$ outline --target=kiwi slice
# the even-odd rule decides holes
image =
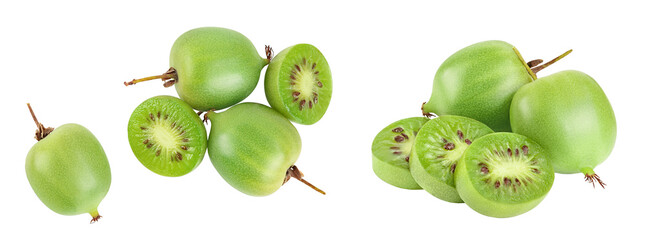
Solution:
[[[373,140],[372,147],[372,164],[373,170],[378,177],[384,181],[396,187],[407,189],[421,189],[411,175],[409,167],[409,162],[410,152],[416,136],[419,130],[428,120],[428,118],[422,117],[413,117],[397,121],[389,125],[380,131]]]
[[[462,160],[458,163],[455,175],[456,187],[461,197],[469,207],[484,215],[501,218],[519,215],[532,209],[542,201],[551,188],[554,181],[554,171],[547,158],[546,152],[534,141],[522,135],[511,133],[493,133],[475,140],[472,144],[464,153]]]
[[[421,128],[414,143],[410,161],[410,167],[411,173],[414,178],[421,187],[436,197],[445,201],[458,203],[463,202],[456,190],[453,175],[457,164],[463,153],[474,140],[480,137],[493,132],[488,126],[476,120],[470,118],[458,116],[444,115],[431,120]]]
[[[189,105],[178,98],[170,96],[157,96],[146,100],[135,109],[130,118],[128,125],[128,138],[133,153],[144,166],[155,173],[165,176],[181,176],[188,173],[198,166],[204,157],[207,146],[207,135],[205,127],[199,117]]]
[[[265,91],[267,99],[272,108],[276,110],[292,121],[298,123],[308,125],[313,124],[320,120],[325,113],[329,105],[332,93],[332,80],[330,68],[325,58],[317,48],[308,44],[298,44],[283,50],[274,58],[270,62],[265,75]]]

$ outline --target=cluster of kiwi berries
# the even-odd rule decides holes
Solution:
[[[502,41],[485,41],[463,48],[445,60],[436,73],[430,100],[422,105],[423,117],[413,117],[400,120],[389,125],[376,135],[372,145],[373,170],[379,178],[392,185],[406,189],[424,189],[441,200],[457,203],[465,202],[469,207],[482,214],[494,217],[511,217],[525,213],[539,204],[549,191],[554,181],[554,173],[583,173],[587,182],[606,187],[592,169],[607,158],[613,148],[616,137],[616,122],[612,107],[600,86],[589,75],[571,69],[537,79],[536,73],[567,55],[571,50],[546,63],[539,59],[525,62],[514,46]]]
[[[134,155],[148,169],[162,176],[182,176],[194,170],[201,162],[207,149],[212,164],[223,178],[233,187],[246,194],[254,196],[265,196],[273,193],[291,178],[295,178],[324,194],[324,192],[302,179],[302,174],[294,164],[300,154],[301,140],[299,133],[291,122],[310,125],[321,119],[329,105],[332,92],[332,81],[330,69],[325,58],[317,48],[308,44],[298,44],[283,50],[273,59],[271,47],[265,46],[267,58],[260,57],[251,41],[240,33],[229,29],[213,27],[202,27],[185,32],[173,44],[170,55],[170,69],[162,75],[133,80],[124,84],[127,86],[154,79],[161,79],[166,88],[174,85],[180,98],[169,96],[155,96],[141,103],[131,115],[128,126],[128,139]],[[258,83],[262,69],[267,65],[264,84],[266,97],[271,107],[256,103],[239,103],[252,93]],[[207,137],[205,121],[210,121],[211,129]],[[205,114],[203,122],[200,115]]]

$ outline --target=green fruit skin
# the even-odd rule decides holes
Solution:
[[[410,158],[410,171],[415,180],[419,183],[424,183],[424,188],[427,192],[440,199],[448,202],[457,203],[463,203],[463,201],[460,197],[454,186],[450,186],[427,173],[421,163],[416,152],[413,148]]]
[[[179,78],[175,85],[178,95],[191,106],[195,109],[203,111],[223,109],[238,103],[250,95],[258,83],[262,68],[269,63],[267,59],[261,58],[252,42],[242,34],[231,29],[212,27],[204,27],[190,30],[181,35],[173,44],[170,55],[170,66],[176,69]]]
[[[604,92],[594,79],[584,73],[571,70],[556,73],[539,79],[534,82],[523,87],[516,93],[510,108],[512,131],[526,136],[538,142],[548,153],[555,171],[559,173],[593,173],[592,169],[604,161],[610,154],[614,146],[617,132],[616,119],[612,108]]]
[[[460,196],[469,207],[481,214],[492,217],[503,218],[511,217],[523,214],[534,208],[546,197],[548,190],[543,195],[528,201],[515,203],[495,201],[486,197],[475,188],[469,174],[465,161],[459,161],[455,170],[455,182],[456,188]],[[478,141],[487,141],[487,138],[494,138],[500,136],[508,138],[516,138],[513,133],[493,133],[477,140],[468,148],[464,154],[464,159],[468,157],[472,152],[476,152]],[[548,180],[550,183],[548,187],[549,191],[552,186],[554,177],[553,171],[549,170],[549,176]],[[536,143],[533,147],[537,147],[540,145]],[[549,164],[547,168],[551,169],[552,168]]]
[[[372,162],[373,170],[378,177],[382,180],[389,184],[400,188],[414,190],[422,189],[412,176],[409,168],[405,168],[398,166],[393,165],[381,160],[375,156],[372,156]]]
[[[89,212],[93,216],[98,215],[97,208],[99,204],[108,192],[111,182],[111,172],[107,157],[101,145],[94,135],[86,128],[77,124],[66,124],[57,128],[47,136],[32,147],[27,156],[25,168],[30,185],[41,201],[49,208],[55,212],[64,215],[75,215]]]
[[[509,108],[514,94],[520,87],[531,82],[535,78],[527,71],[528,67],[522,58],[515,51],[513,46],[503,41],[484,41],[459,50],[443,62],[436,73],[433,84],[432,94],[429,100],[423,107],[423,112],[430,112],[440,115],[456,115],[469,117],[484,123],[496,132],[505,131],[511,131],[509,119]]]
[[[253,196],[265,196],[277,191],[282,185],[287,171],[296,161],[301,151],[301,140],[298,132],[291,122],[275,110],[258,103],[240,103],[221,113],[209,113],[208,116],[212,124],[208,144],[208,152],[212,163],[221,176],[233,187],[246,194]]]
[[[272,108],[279,112],[292,121],[300,124],[309,125],[316,123],[322,118],[331,100],[331,92],[328,97],[323,98],[319,98],[319,101],[317,105],[325,106],[324,111],[316,118],[311,118],[301,117],[296,114],[292,114],[285,104],[282,96],[279,82],[280,80],[280,71],[284,62],[284,60],[290,51],[297,51],[303,48],[312,48],[320,54],[320,56],[323,56],[321,52],[313,46],[309,44],[297,44],[281,51],[270,63],[265,74],[265,81],[264,85],[266,98]],[[329,71],[320,72],[326,77],[329,77],[329,81],[325,81],[324,85],[326,89],[332,89],[331,72]],[[321,63],[321,65],[328,66],[324,57],[325,63]]]

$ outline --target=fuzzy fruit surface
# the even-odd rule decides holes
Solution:
[[[428,102],[423,107],[423,113],[434,113],[438,115],[456,115],[469,117],[484,123],[496,132],[503,131],[511,131],[509,119],[509,109],[514,93],[522,86],[531,82],[534,78],[524,60],[517,54],[512,45],[502,41],[486,41],[471,45],[456,52],[443,62],[436,73],[433,83],[432,94]]]
[[[190,30],[181,35],[173,44],[170,55],[170,66],[176,70],[178,79],[175,85],[178,95],[191,106],[195,109],[205,111],[216,109],[223,109],[239,102],[246,98],[255,88],[258,82],[262,68],[268,64],[268,60],[261,57],[250,40],[240,33],[230,29],[214,27],[204,27]]]
[[[46,206],[57,213],[65,215],[75,215],[85,213],[89,213],[94,217],[98,216],[97,207],[108,192],[111,182],[111,173],[107,157],[101,145],[94,135],[86,128],[77,124],[66,124],[57,128],[52,132],[33,146],[27,155],[25,168],[29,182],[35,193]]]
[[[463,158],[458,162],[455,174],[455,182],[458,193],[465,203],[474,210],[486,216],[502,218],[520,215],[536,207],[546,196],[554,183],[554,172],[546,153],[536,142],[524,136],[513,133],[493,133],[475,140],[472,144],[464,153]]]
[[[514,132],[524,135],[536,141],[549,152],[551,162],[556,172],[561,173],[593,173],[592,169],[606,159],[614,147],[617,131],[615,115],[607,97],[595,80],[586,74],[578,71],[570,70],[556,73],[539,79],[521,88],[514,97],[510,110],[511,115],[510,120]]]
[[[282,186],[288,169],[296,162],[301,150],[301,141],[299,133],[290,121],[278,112],[264,105],[256,103],[241,103],[221,113],[208,113],[211,125],[211,129],[208,142],[208,152],[212,163],[221,176],[233,187],[246,194],[254,196],[266,196],[276,191]]]
[[[265,94],[270,106],[292,121],[301,124],[310,125],[315,123],[321,119],[325,113],[330,103],[332,94],[332,80],[331,71],[327,61],[321,52],[315,46],[308,44],[297,44],[281,51],[269,64],[265,76]]]

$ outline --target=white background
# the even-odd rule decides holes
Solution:
[[[326,239],[335,238],[382,239],[503,238],[507,239],[612,237],[634,234],[642,228],[643,203],[642,171],[645,166],[642,155],[643,130],[642,121],[644,97],[642,24],[645,20],[641,6],[614,1],[605,4],[535,1],[522,4],[516,1],[501,1],[494,3],[452,1],[448,4],[397,1],[333,2],[290,1],[281,3],[229,1],[225,3],[205,2],[89,3],[11,1],[3,4],[0,19],[1,106],[0,227],[0,239],[70,238],[75,239],[113,239],[117,237],[155,239]],[[382,182],[371,172],[371,140],[380,129],[398,119],[420,115],[420,105],[430,97],[434,73],[443,60],[459,49],[476,42],[492,39],[504,40],[516,46],[527,60],[538,58],[550,59],[572,48],[574,53],[539,74],[543,76],[567,69],[576,69],[591,75],[603,88],[614,108],[618,124],[618,138],[612,155],[595,170],[608,185],[606,190],[595,188],[584,182],[582,174],[558,175],[550,193],[540,205],[528,213],[510,219],[495,219],[478,214],[465,205],[443,202],[424,192],[399,189]],[[176,95],[174,88],[164,89],[158,81],[126,88],[121,82],[164,72],[168,67],[168,55],[174,39],[187,30],[203,26],[216,26],[232,28],[246,35],[262,54],[264,44],[270,44],[277,52],[293,44],[308,43],[315,45],[324,53],[331,67],[334,79],[333,99],[327,113],[320,122],[312,126],[296,125],[303,140],[302,154],[297,164],[309,181],[328,192],[324,197],[294,180],[269,197],[249,197],[233,189],[217,174],[207,157],[194,172],[179,178],[162,177],[147,170],[136,160],[128,145],[126,128],[130,113],[143,100],[156,95]],[[70,122],[80,123],[90,129],[102,143],[110,161],[113,179],[110,191],[98,208],[104,219],[90,226],[90,215],[62,216],[49,210],[32,192],[24,171],[25,156],[34,142],[35,126],[25,106],[31,103],[42,123],[54,127]],[[261,80],[256,90],[246,101],[266,103]]]

